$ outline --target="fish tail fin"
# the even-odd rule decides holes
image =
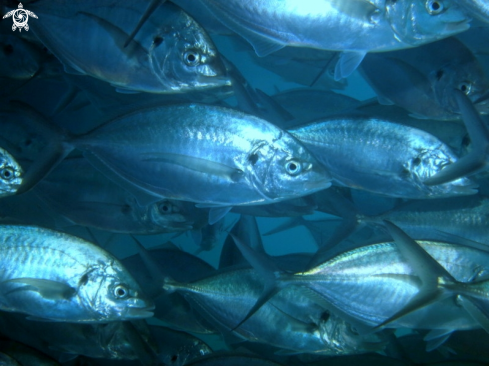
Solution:
[[[40,113],[32,107],[22,102],[16,101],[10,101],[10,107],[27,117],[22,119],[29,129],[39,134],[46,141],[46,145],[32,165],[26,172],[24,176],[23,181],[16,194],[20,194],[28,191],[46,176],[74,149],[70,142],[71,138],[68,132],[53,124],[49,121]]]
[[[489,284],[489,280],[480,281],[476,281],[472,283],[462,283],[458,281],[439,263],[415,241],[391,222],[384,220],[384,224],[396,243],[398,249],[411,267],[421,280],[422,284],[418,293],[403,308],[374,328],[375,330],[432,303],[446,298],[453,297],[480,326],[489,332],[489,298],[481,296],[481,294],[486,294]]]
[[[252,266],[258,273],[264,284],[264,287],[262,293],[253,306],[248,312],[246,316],[238,323],[234,327],[231,331],[233,331],[243,324],[247,320],[277,293],[282,289],[283,285],[281,280],[286,278],[287,274],[280,270],[268,257],[265,253],[256,252],[251,248],[245,244],[238,238],[234,234],[230,233],[236,245],[241,252],[243,256]]]
[[[488,163],[487,155],[489,151],[489,130],[469,98],[462,92],[456,89],[453,93],[472,143],[473,146],[472,151],[454,163],[448,165],[440,171],[423,182],[425,185],[437,185],[446,183],[475,173],[486,167]]]

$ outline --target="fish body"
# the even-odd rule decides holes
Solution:
[[[410,202],[380,215],[373,217],[361,216],[359,222],[381,224],[383,220],[388,220],[394,223],[407,233],[411,237],[417,239],[423,239],[440,240],[475,246],[479,243],[481,249],[487,247],[489,235],[489,198],[480,196],[473,196],[469,197],[457,197],[429,202],[424,201]]]
[[[435,137],[421,130],[372,118],[356,117],[335,117],[288,131],[303,143],[327,169],[336,181],[343,185],[394,197],[413,198],[434,198],[461,195],[476,194],[475,184],[465,178],[454,181],[447,185],[427,186],[423,182],[448,164],[457,160],[451,149]]]
[[[21,38],[13,35],[1,35],[0,36],[0,77],[22,80],[31,79],[39,70],[43,61],[46,56],[41,49]]]
[[[446,1],[434,9],[431,1],[391,1],[383,2],[350,0],[346,1],[332,0],[312,0],[305,2],[298,0],[257,0],[244,2],[237,0],[201,0],[208,9],[224,24],[252,44],[258,56],[265,56],[286,46],[306,47],[345,52],[335,68],[335,80],[345,77],[354,71],[367,52],[378,52],[413,47],[452,35],[467,30],[469,18],[454,1]]]
[[[13,156],[8,153],[5,149],[0,148],[0,198],[3,197],[15,194],[18,188],[22,183],[23,169],[17,162]]]
[[[241,325],[237,326],[240,319],[243,319],[246,314],[260,295],[263,287],[262,280],[257,272],[251,269],[236,269],[222,272],[192,283],[184,284],[168,280],[164,284],[165,289],[182,293],[188,301],[224,330],[231,330],[241,338],[255,342],[260,342],[287,349],[301,352],[333,355],[366,352],[362,337],[356,337],[349,331],[350,325],[338,318],[330,317],[325,324],[320,321],[325,309],[313,301],[299,289],[291,287],[283,289]],[[379,350],[384,346],[377,344]]]
[[[464,7],[465,8],[469,11],[471,16],[475,17],[485,22],[489,22],[489,4],[484,0],[464,0],[460,2],[460,6]]]
[[[0,306],[1,310],[25,313],[34,318],[46,319],[52,321],[96,323],[151,317],[152,302],[144,297],[139,286],[128,272],[113,256],[96,246],[79,238],[45,229],[26,226],[2,226],[0,232],[0,269]]]
[[[423,45],[415,48],[379,54],[373,54],[367,55],[361,67],[362,73],[366,79],[379,96],[379,100],[385,103],[393,103],[403,107],[419,118],[431,118],[443,120],[460,119],[459,109],[453,97],[452,89],[462,90],[474,103],[489,90],[489,84],[485,76],[481,64],[470,50],[461,42],[454,37],[450,37],[427,45]],[[487,106],[483,103],[479,103],[475,106],[482,112],[487,113]]]
[[[425,1],[399,1],[382,3],[352,0],[347,1],[325,0],[312,0],[306,3],[298,0],[257,0],[248,2],[215,0],[201,0],[215,15],[219,13],[221,21],[228,24],[246,38],[249,33],[242,34],[238,31],[254,31],[260,35],[283,45],[305,46],[315,48],[332,50],[383,51],[414,46],[468,29],[467,17],[453,1],[444,2],[445,13],[437,18],[425,6]],[[259,52],[255,46],[258,56],[264,56],[265,52]],[[335,37],[324,37],[326,33]],[[406,10],[410,16],[406,16]]]
[[[294,279],[320,294],[342,312],[371,326],[377,326],[405,307],[419,291],[421,282],[413,267],[402,255],[393,243],[386,242],[363,247],[346,252],[306,272],[296,274]],[[440,242],[418,241],[422,248],[449,273],[458,281],[470,286],[487,287],[487,275],[489,254],[472,248]],[[443,297],[438,300],[389,323],[388,327],[397,328],[401,327],[425,329],[470,329],[480,327],[479,323],[466,312],[450,297]]]
[[[129,34],[137,24],[145,9],[138,1],[115,1],[109,0],[101,2],[71,1],[60,0],[45,3],[32,4],[32,8],[39,16],[41,23],[31,29],[35,34],[53,54],[57,56],[69,73],[88,75],[106,81],[122,91],[160,93],[179,93],[221,86],[229,83],[215,47],[205,31],[190,17],[180,9],[169,3],[164,4],[156,9],[126,48],[124,46]]]
[[[264,120],[229,109],[202,105],[172,105],[141,110],[115,119],[86,135],[73,140],[72,144],[83,151],[93,164],[101,165],[104,173],[109,170],[121,180],[154,196],[194,202],[212,206],[230,206],[274,203],[329,187],[330,179],[324,169],[293,137]]]
[[[34,190],[36,194],[51,210],[78,225],[92,227],[112,232],[138,234],[152,234],[183,231],[192,229],[200,210],[203,222],[207,216],[207,211],[193,207],[187,202],[163,199],[149,205],[139,205],[133,195],[110,180],[94,168],[84,158],[66,159],[45,179],[38,184]]]

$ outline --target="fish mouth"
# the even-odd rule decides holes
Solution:
[[[126,303],[126,308],[123,314],[123,319],[135,319],[148,318],[154,315],[153,311],[155,307],[154,303],[150,300],[147,300],[139,298],[130,298]]]

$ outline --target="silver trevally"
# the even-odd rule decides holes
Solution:
[[[128,35],[137,24],[145,9],[140,2],[131,0],[77,1],[57,0],[48,2],[32,3],[30,8],[39,16],[40,23],[32,25],[32,31],[63,64],[68,73],[87,75],[109,82],[121,91],[161,93],[179,93],[229,84],[224,68],[212,41],[206,33],[195,21],[179,8],[170,3],[162,4],[146,21],[131,42],[124,48]]]
[[[353,116],[339,116],[288,131],[294,136],[322,163],[337,182],[348,187],[361,189],[393,197],[412,198],[422,199],[475,194],[477,185],[466,178],[461,178],[447,184],[432,186],[425,185],[424,181],[443,169],[447,165],[458,160],[450,148],[434,136],[424,131],[378,119]]]
[[[211,207],[210,223],[215,223],[234,206],[267,204],[305,195],[329,187],[331,178],[319,162],[293,137],[265,120],[230,109],[220,107],[192,104],[182,104],[141,109],[114,119],[86,135],[67,139],[59,136],[59,145],[51,149],[55,158],[41,159],[40,163],[47,166],[46,170],[37,167],[30,170],[41,172],[40,176],[33,176],[24,187],[28,188],[36,183],[39,178],[53,167],[52,160],[60,159],[72,148],[79,148],[93,165],[114,181],[136,193],[143,193],[146,197],[139,196],[139,200],[148,199],[151,203],[161,197],[199,203],[201,207]],[[41,125],[47,123],[39,118],[30,120],[34,124]],[[55,145],[56,136],[50,146]]]
[[[3,197],[15,194],[22,183],[23,179],[23,171],[21,166],[17,162],[13,156],[9,154],[6,150],[0,148],[0,198]]]
[[[95,323],[143,318],[152,316],[153,303],[143,295],[139,285],[117,259],[97,246],[76,237],[42,228],[25,226],[0,226],[0,310],[25,313],[34,319],[42,319],[52,321]]]
[[[345,77],[355,70],[367,52],[378,52],[413,47],[453,35],[468,29],[470,19],[455,1],[408,0],[390,1],[338,0],[255,0],[251,1],[231,0],[200,0],[221,22],[251,43],[259,56],[265,56],[286,46],[307,47],[337,51],[345,51],[336,67],[335,78]]]

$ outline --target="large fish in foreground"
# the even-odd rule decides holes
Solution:
[[[152,316],[153,302],[144,296],[138,284],[117,259],[97,246],[76,237],[42,228],[23,226],[0,226],[0,310],[26,313],[33,319],[68,322],[97,323],[144,318]]]
[[[128,189],[151,196],[153,203],[159,197],[195,202],[211,208],[210,223],[216,222],[234,206],[267,204],[305,195],[330,187],[330,177],[322,166],[299,142],[286,132],[259,118],[229,109],[211,106],[183,104],[142,109],[114,119],[84,136],[64,139],[58,135],[59,147],[52,142],[54,159],[49,156],[41,161],[48,169],[53,167],[53,161],[64,156],[73,148],[82,150],[91,163],[106,175]],[[24,190],[35,184],[38,177],[33,176],[29,181]],[[47,123],[34,116],[32,122],[41,125]],[[37,167],[30,170],[43,172],[41,168]]]
[[[410,1],[406,0],[390,1],[332,0],[254,0],[250,1],[234,0],[200,0],[222,23],[240,35],[252,44],[258,56],[265,56],[286,46],[306,47],[345,52],[336,66],[335,75],[336,79],[348,76],[360,63],[367,52],[380,52],[413,47],[453,35],[468,29],[470,19],[455,1],[432,1],[422,0]]]
[[[190,17],[175,5],[168,3],[160,7],[150,16],[132,41],[124,48],[128,35],[137,24],[144,11],[144,4],[133,0],[75,1],[57,0],[32,3],[30,8],[38,14],[40,22],[31,29],[41,41],[63,64],[67,72],[91,76],[106,81],[122,91],[161,93],[180,93],[230,84],[214,44],[204,30]]]

